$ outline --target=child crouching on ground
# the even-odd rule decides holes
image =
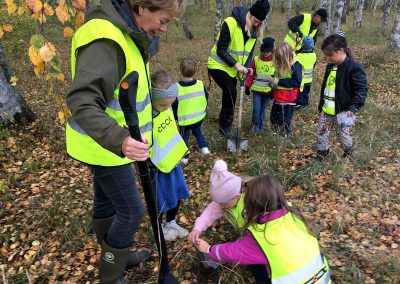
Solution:
[[[189,151],[185,143],[179,134],[171,107],[172,103],[176,100],[178,93],[178,88],[171,74],[160,69],[151,75],[152,87],[153,129],[153,144],[150,150],[151,163],[150,170],[155,186],[157,203],[160,213],[159,217],[162,222],[162,228],[165,240],[172,241],[178,238],[183,238],[188,235],[188,231],[177,224],[175,219],[182,199],[186,199],[190,197],[189,192],[180,162],[181,158]],[[163,213],[166,213],[165,220],[163,221]]]
[[[232,215],[242,226],[244,237],[232,242],[210,245],[201,238],[194,240],[196,248],[201,252],[208,253],[211,259],[215,261],[222,261],[234,264],[249,265],[257,283],[331,283],[328,263],[325,257],[321,254],[317,239],[310,234],[300,210],[288,204],[284,196],[282,187],[278,180],[270,175],[262,175],[245,183],[242,193],[234,198],[228,206],[231,206]]]

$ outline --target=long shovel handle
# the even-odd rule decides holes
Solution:
[[[240,137],[242,122],[243,105],[243,101],[245,90],[245,80],[246,80],[248,75],[249,75],[250,70],[247,71],[249,71],[247,74],[243,74],[243,76],[237,76],[239,77],[240,85],[239,105],[238,122],[238,124],[236,136],[236,149],[238,154],[241,154],[241,150],[242,151],[240,146],[241,142],[241,137]]]
[[[156,201],[154,196],[155,192],[153,188],[153,184],[151,178],[149,169],[146,161],[136,161],[137,164],[142,185],[153,231],[158,251],[160,265],[158,283],[178,283],[170,271],[168,262],[166,245],[158,216],[158,210]],[[131,137],[136,140],[143,143],[139,127],[139,122],[135,104],[137,92],[138,73],[134,71],[124,78],[120,85],[119,96],[119,100]]]

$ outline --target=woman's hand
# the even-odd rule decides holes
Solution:
[[[194,245],[195,245],[197,241],[198,241],[200,236],[200,232],[197,231],[197,230],[193,230],[189,233],[188,237],[188,241],[192,243]]]
[[[197,249],[201,252],[205,253],[209,253],[209,250],[210,246],[207,242],[200,238],[196,241],[195,245]]]
[[[144,161],[148,159],[149,155],[149,147],[148,142],[145,136],[142,133],[142,139],[144,143],[135,140],[129,136],[124,139],[122,146],[122,153],[127,157],[132,160],[139,161]]]
[[[234,65],[235,67],[238,71],[239,72],[246,74],[249,72],[247,68],[238,63],[237,63]]]

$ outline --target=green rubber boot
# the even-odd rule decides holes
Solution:
[[[110,246],[103,241],[101,245],[101,255],[99,265],[100,279],[100,283],[105,284],[116,284],[114,283],[123,284],[127,283],[122,278],[124,273],[128,257],[129,252],[129,248],[120,249],[114,248]]]

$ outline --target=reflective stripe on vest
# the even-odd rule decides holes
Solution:
[[[250,38],[244,43],[243,32],[240,26],[237,22],[233,17],[229,17],[224,20],[228,27],[230,34],[230,42],[227,51],[236,61],[242,65],[246,65],[245,64],[256,42],[256,39]],[[233,78],[237,76],[237,70],[234,66],[230,67],[217,55],[217,45],[220,34],[219,32],[215,42],[211,51],[208,58],[208,69],[217,69],[222,70],[229,74]]]
[[[303,13],[304,17],[302,24],[299,26],[299,30],[303,35],[303,39],[305,36],[309,36],[313,38],[317,32],[317,29],[313,29],[310,34],[310,29],[312,22],[312,15],[307,13]],[[284,40],[285,42],[289,43],[294,50],[299,50],[302,46],[302,39],[300,40],[297,35],[290,30],[289,31]],[[296,46],[296,40],[298,41]]]
[[[316,238],[309,234],[303,222],[296,216],[289,212],[281,217],[263,224],[258,224],[247,228],[252,234],[268,259],[271,273],[271,282],[275,284],[300,283],[307,283],[311,280],[315,281],[309,283],[330,283],[330,277],[328,264],[320,253],[318,242]]]
[[[194,124],[202,120],[206,116],[206,112],[207,102],[205,95],[203,82],[198,80],[195,85],[189,86],[182,86],[178,83],[178,109],[177,113],[178,117],[178,124],[181,126],[185,126]]]
[[[170,108],[169,109],[158,114],[153,120],[154,125],[153,132],[153,144],[150,150],[150,157],[153,164],[161,171],[165,173],[168,173],[172,171],[180,161],[183,156],[189,151],[177,128],[173,113]]]
[[[266,93],[271,91],[271,89],[267,82],[264,80],[266,79],[268,75],[273,76],[275,72],[275,68],[273,66],[272,61],[265,61],[260,59],[257,55],[254,59],[255,66],[256,72],[256,78],[255,78],[251,87],[251,90],[257,92],[262,92]]]
[[[336,114],[335,107],[335,102],[336,74],[337,68],[333,67],[328,76],[324,90],[323,101],[322,111],[323,111],[327,114],[331,115],[335,115]]]
[[[87,45],[98,39],[110,39],[120,46],[125,55],[126,67],[125,73],[122,79],[135,70],[139,75],[136,99],[136,106],[141,133],[145,135],[150,145],[152,144],[152,111],[149,90],[150,80],[148,76],[149,72],[148,65],[144,63],[143,59],[136,45],[128,34],[124,33],[110,22],[102,19],[92,19],[83,25],[74,35],[72,40],[71,57],[71,69],[72,79],[75,75],[76,61],[76,55],[80,47]],[[76,159],[91,165],[112,166],[116,166],[130,163],[134,161],[127,158],[123,158],[104,148],[91,138],[77,123],[72,116],[66,127],[66,137],[67,151],[69,155]],[[106,107],[105,112],[112,118],[122,127],[126,125],[125,119],[119,103],[119,85],[114,91],[113,98]]]
[[[313,70],[316,60],[316,55],[313,51],[312,53],[299,53],[296,55],[299,61],[303,67],[303,75],[302,84],[310,83],[312,82],[313,74]]]

